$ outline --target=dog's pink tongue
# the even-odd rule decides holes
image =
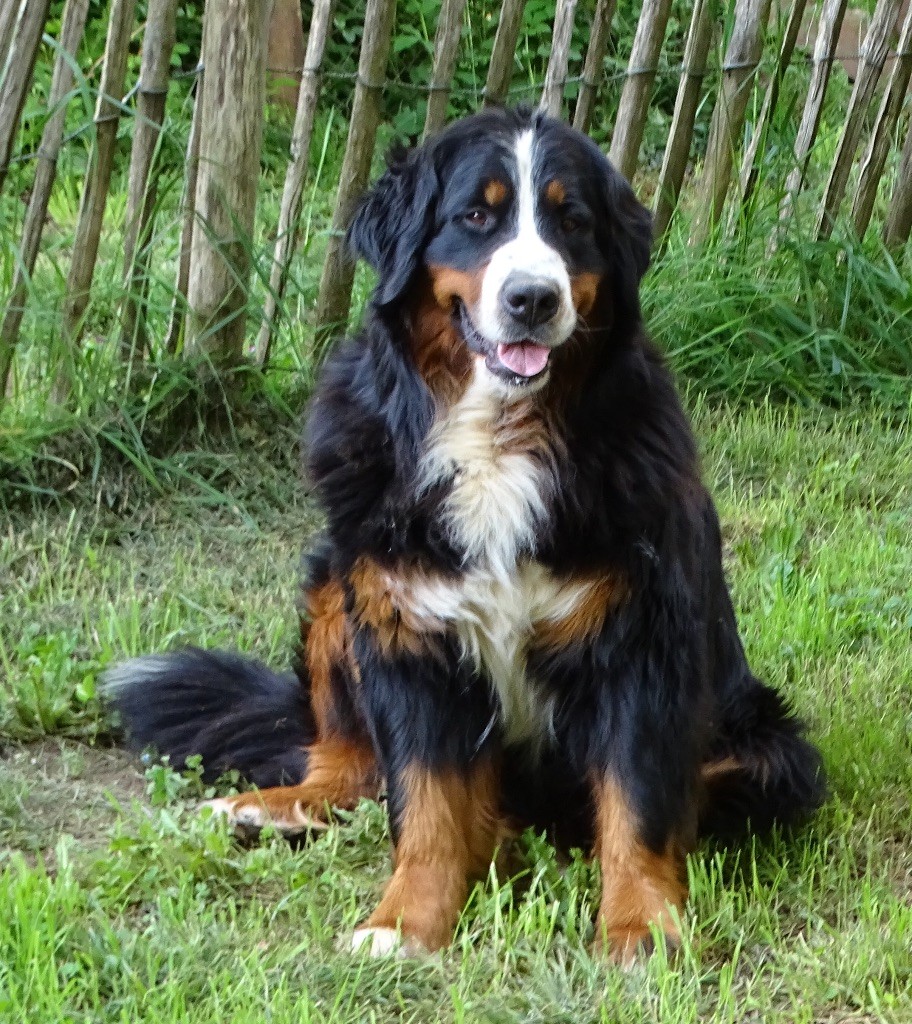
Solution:
[[[513,372],[519,376],[530,377],[540,373],[546,366],[551,350],[545,346],[535,344],[529,341],[522,341],[508,344],[499,344],[497,350],[497,356],[500,361]]]

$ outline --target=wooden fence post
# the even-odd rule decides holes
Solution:
[[[687,36],[682,72],[671,126],[656,191],[654,207],[654,234],[661,246],[677,202],[689,158],[695,120],[706,70],[709,49],[712,37],[712,25],[710,17],[710,0],[696,0]]]
[[[49,9],[50,0],[31,0],[23,10],[10,43],[11,58],[0,87],[0,193],[3,188],[26,96],[31,82],[35,63]]]
[[[815,236],[818,241],[828,238],[832,232],[837,212],[843,197],[854,157],[863,128],[865,117],[886,59],[890,35],[895,23],[898,0],[879,0],[862,47],[862,57],[847,111],[844,130],[839,142],[818,214]]]
[[[346,252],[344,236],[353,205],[367,185],[375,143],[385,76],[395,18],[396,0],[368,0],[351,121],[319,290],[316,314],[316,337],[318,347],[337,330],[344,329],[348,318],[355,265]]]
[[[558,0],[556,8],[553,29],[553,43],[539,107],[554,117],[560,117],[563,103],[563,94],[566,82],[575,11],[577,0]]]
[[[176,353],[183,337],[186,318],[187,296],[195,217],[196,187],[199,164],[200,139],[202,130],[202,90],[204,74],[202,63],[198,63],[195,86],[193,111],[184,164],[184,180],[180,206],[181,228],[179,244],[178,265],[171,311],[165,342],[165,350],[170,353]],[[205,36],[205,23],[202,31]]]
[[[828,82],[835,57],[847,0],[824,0],[813,55],[813,69],[799,127],[794,146],[794,166],[787,176],[784,195],[779,212],[780,220],[784,221],[789,217],[794,200],[803,186],[812,147],[817,134]]]
[[[422,140],[426,139],[441,128],[445,123],[452,79],[456,65],[464,11],[466,0],[443,0],[435,36],[434,57]]]
[[[503,102],[507,95],[512,75],[516,47],[526,0],[503,0],[486,81],[483,94],[485,106],[495,105]]]
[[[593,20],[592,32],[586,54],[580,87],[574,111],[573,125],[578,131],[587,132],[590,124],[596,95],[603,76],[603,65],[612,21],[616,5],[616,0],[598,0]]]
[[[333,0],[316,0],[313,8],[290,148],[291,158],[285,177],[268,293],[266,297],[264,313],[256,344],[255,361],[259,366],[267,365],[276,323],[276,315],[286,287],[289,262],[296,244],[298,219],[308,163],[309,151],[321,81],[320,72],[331,16]]]
[[[272,0],[208,0],[204,16],[208,23],[203,40],[202,126],[196,187],[196,220],[191,249],[185,353],[193,358],[202,355],[223,366],[237,365],[243,358],[246,313],[261,150],[266,71],[267,35]]]
[[[66,100],[74,79],[73,64],[84,31],[90,0],[67,0],[60,32],[58,53],[55,60],[48,107],[52,112],[45,125],[37,155],[37,166],[24,222],[20,247],[20,262],[17,266],[11,291],[0,330],[0,406],[4,401],[10,369],[26,304],[28,283],[35,265],[52,189],[65,126]]]
[[[148,256],[141,251],[148,239],[150,218],[155,205],[157,190],[155,177],[149,176],[161,132],[168,91],[170,60],[175,41],[177,0],[149,0],[143,39],[139,86],[133,133],[129,178],[124,245],[124,279],[125,295],[120,343],[123,354],[128,355],[134,350],[141,352],[146,349],[144,301],[148,286]]]
[[[808,0],[794,0],[781,44],[778,60],[766,92],[762,108],[752,132],[751,140],[742,162],[740,182],[741,202],[745,205],[749,203],[759,176],[757,159],[760,148],[766,137],[767,127],[777,104],[782,82],[790,64],[801,26]]]
[[[887,88],[882,99],[875,126],[861,162],[859,178],[852,209],[852,215],[855,231],[859,238],[863,237],[870,221],[880,180],[883,173],[890,146],[891,137],[903,106],[912,71],[912,4],[909,5],[902,28],[897,49],[897,57],[892,68]]]
[[[636,168],[660,52],[666,29],[670,10],[670,0],[644,0],[633,44],[609,153],[610,160],[626,178],[632,179]]]
[[[883,240],[888,247],[898,247],[905,244],[912,231],[912,122],[909,123],[895,186],[883,231]]]
[[[305,59],[306,44],[304,36],[301,0],[274,0],[269,26],[267,50],[267,97],[270,102],[281,104],[290,109],[297,107],[302,69]]]
[[[6,64],[20,12],[24,4],[24,0],[7,0],[0,9],[0,86],[2,86]]]
[[[103,218],[113,166],[126,72],[129,40],[133,22],[135,0],[112,0],[104,59],[95,116],[96,137],[83,190],[66,289],[63,318],[65,336],[71,345],[78,345],[82,318],[87,306],[96,263]],[[58,391],[65,387],[65,381],[60,378]]]
[[[729,186],[735,151],[743,128],[748,100],[762,52],[762,45],[769,14],[770,0],[737,0],[732,34],[726,51],[721,89],[714,109],[703,172],[697,203],[697,210],[691,235],[691,244],[700,244],[708,238],[722,211]]]

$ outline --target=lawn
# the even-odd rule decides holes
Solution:
[[[103,475],[68,503],[20,505],[0,539],[0,833],[0,1021],[306,1022],[407,1021],[422,1022],[813,1022],[912,1020],[912,442],[907,417],[871,404],[837,412],[773,406],[728,407],[694,397],[691,402],[725,527],[728,566],[749,654],[757,671],[789,692],[823,749],[833,789],[829,803],[805,831],[732,850],[703,848],[690,858],[691,889],[684,948],[671,963],[663,955],[625,975],[586,954],[598,880],[582,859],[560,866],[540,838],[525,838],[520,874],[476,889],[450,952],[423,962],[367,961],[336,949],[377,895],[390,858],[383,812],[368,804],[298,849],[273,836],[246,850],[195,808],[203,792],[198,781],[140,761],[110,746],[110,725],[96,695],[96,676],[109,660],[184,643],[237,646],[284,665],[293,641],[296,566],[314,522],[290,452],[273,455],[253,438],[219,456],[220,476],[214,491],[183,484],[158,496],[128,476]]]

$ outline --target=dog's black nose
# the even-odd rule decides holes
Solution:
[[[557,312],[560,301],[560,296],[556,285],[551,281],[524,274],[514,273],[509,276],[502,287],[500,297],[503,308],[509,315],[524,327],[533,328],[551,319]]]

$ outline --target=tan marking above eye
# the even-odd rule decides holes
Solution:
[[[501,181],[497,179],[492,179],[486,185],[483,193],[485,201],[492,207],[496,207],[506,200],[508,191],[506,185]]]
[[[545,194],[548,201],[557,206],[562,205],[566,199],[566,189],[562,182],[556,179],[552,179],[546,187]]]

